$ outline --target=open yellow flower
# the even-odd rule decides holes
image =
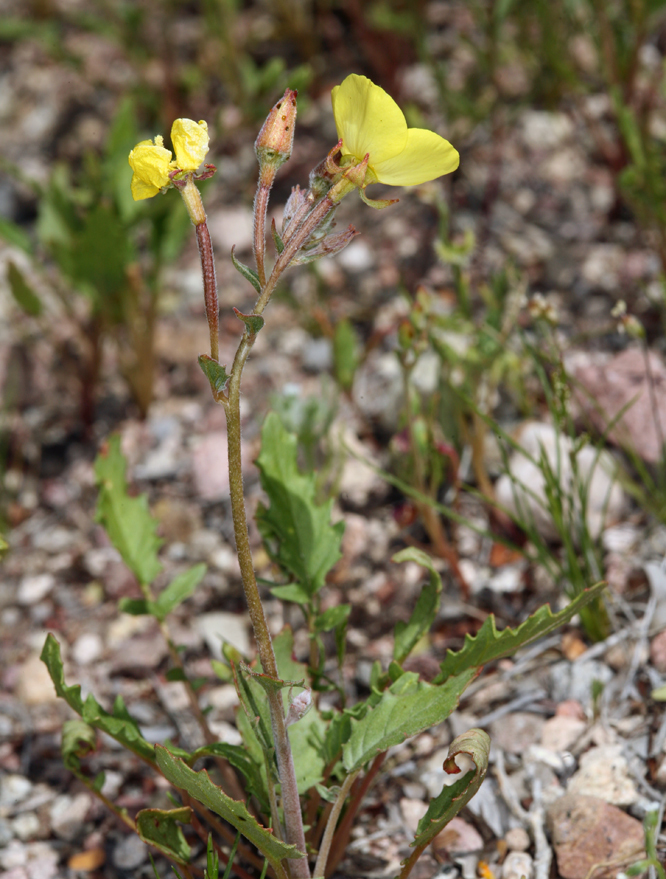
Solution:
[[[140,142],[129,154],[129,163],[134,173],[131,182],[131,188],[134,201],[153,197],[171,182],[170,173],[176,170],[187,172],[196,171],[204,160],[210,146],[206,121],[195,122],[189,119],[176,119],[171,130],[171,138],[177,158],[172,161],[172,152],[163,146],[163,138],[159,135],[152,141],[148,140]]]
[[[351,157],[360,163],[369,154],[366,183],[379,182],[394,186],[418,185],[454,171],[459,166],[459,154],[449,142],[433,132],[421,129],[409,129],[402,111],[388,94],[366,77],[352,74],[332,90],[332,104],[338,135],[342,142],[343,166],[345,157]]]

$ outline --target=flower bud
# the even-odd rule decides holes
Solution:
[[[259,133],[255,143],[255,150],[261,170],[268,169],[273,173],[291,157],[297,109],[296,102],[297,91],[287,88],[282,98],[271,110]]]

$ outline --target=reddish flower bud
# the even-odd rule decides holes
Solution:
[[[260,131],[255,143],[255,150],[262,172],[266,168],[270,168],[273,173],[291,157],[297,109],[296,104],[297,91],[286,88],[283,98],[277,102],[270,112]]]

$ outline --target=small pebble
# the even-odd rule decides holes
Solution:
[[[37,837],[41,827],[41,823],[39,818],[35,812],[25,812],[16,817],[12,823],[12,829],[15,836],[23,842],[27,842]]]
[[[90,795],[86,793],[80,793],[74,796],[66,795],[57,796],[50,808],[50,814],[51,826],[54,834],[62,839],[70,841],[79,835],[81,831],[89,810],[91,801]]]
[[[516,827],[509,830],[505,836],[505,841],[509,851],[518,852],[524,852],[530,847],[530,839],[529,835],[525,829],[521,827]]]
[[[55,577],[51,574],[46,573],[33,576],[24,577],[19,586],[17,594],[17,600],[20,605],[27,606],[31,606],[37,604],[49,594],[55,585]]]
[[[507,856],[502,867],[502,879],[532,879],[534,872],[534,866],[533,861],[530,855],[523,851],[512,851]]]
[[[17,774],[11,774],[4,777],[0,786],[0,807],[12,807],[16,805],[27,798],[32,789],[32,783],[26,778]]]
[[[115,867],[120,870],[133,870],[138,868],[148,857],[148,849],[138,836],[132,834],[126,836],[115,846],[112,856],[112,860]]]
[[[75,642],[72,649],[72,658],[78,665],[85,666],[90,664],[99,659],[103,652],[103,643],[101,637],[95,633],[83,633]]]

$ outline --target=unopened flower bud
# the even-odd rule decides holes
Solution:
[[[302,719],[312,706],[312,698],[310,689],[304,689],[301,693],[292,699],[290,703],[286,719],[285,724],[288,727]]]
[[[297,92],[287,88],[282,99],[276,103],[270,112],[260,131],[255,143],[255,150],[262,172],[269,169],[272,174],[290,158],[292,150],[297,109],[296,102]]]

